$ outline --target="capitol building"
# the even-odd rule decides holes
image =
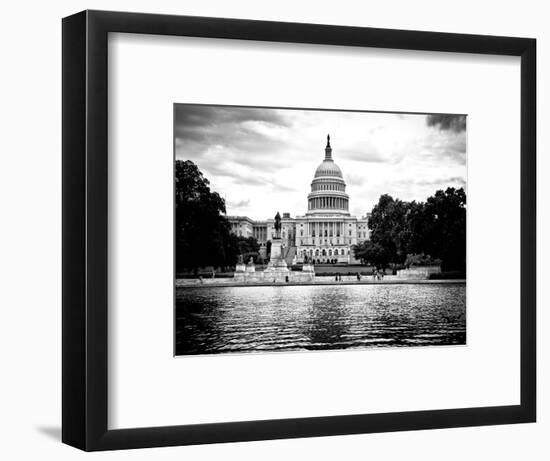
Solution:
[[[352,246],[369,239],[369,232],[367,224],[368,216],[360,218],[349,215],[349,198],[341,169],[333,160],[329,136],[328,135],[324,160],[316,169],[311,185],[311,190],[307,197],[307,212],[302,216],[291,217],[289,213],[283,212],[281,222],[281,236],[283,240],[285,260],[289,263],[303,263],[306,257],[315,263],[359,263],[353,256]],[[267,242],[275,236],[274,218],[263,221],[256,221],[244,216],[227,216],[234,234],[245,237],[255,237],[260,245],[261,251],[265,257]],[[278,211],[274,209],[273,216]]]

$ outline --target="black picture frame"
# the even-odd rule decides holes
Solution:
[[[62,70],[63,219],[62,294],[62,442],[88,451],[351,434],[534,422],[536,418],[536,39],[351,27],[198,17],[95,11],[84,11],[63,19]],[[521,352],[521,399],[519,405],[335,416],[108,430],[108,202],[107,169],[108,162],[107,133],[108,107],[107,48],[109,32],[200,37],[382,48],[521,56],[521,280]]]

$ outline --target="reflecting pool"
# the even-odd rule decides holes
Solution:
[[[466,344],[466,287],[464,283],[443,284],[292,286],[237,287],[206,287],[178,289],[176,295],[175,330],[176,355],[278,351],[346,349],[352,348],[445,345]]]

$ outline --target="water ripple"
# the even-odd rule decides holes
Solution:
[[[466,304],[465,284],[446,285],[385,285],[325,286],[234,287],[188,288],[177,291],[175,319],[176,349],[177,355],[237,352],[346,349],[372,347],[403,347],[433,345],[466,344]]]

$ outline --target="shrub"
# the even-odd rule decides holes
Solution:
[[[408,268],[412,266],[414,267],[437,266],[441,266],[441,259],[433,258],[429,255],[425,255],[423,252],[419,254],[408,254],[404,265]]]

